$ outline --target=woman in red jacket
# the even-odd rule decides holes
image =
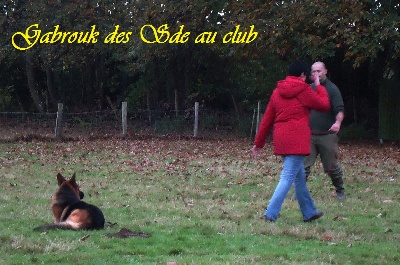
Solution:
[[[310,154],[311,138],[311,132],[309,124],[310,111],[313,109],[322,112],[329,110],[330,106],[328,95],[325,89],[319,82],[319,78],[314,78],[315,82],[316,90],[312,90],[310,85],[305,82],[309,67],[301,61],[294,61],[289,68],[289,73],[285,80],[278,81],[277,87],[273,92],[260,125],[252,151],[256,157],[259,153],[261,148],[265,145],[265,140],[273,126],[273,137],[274,155],[283,155],[283,168],[281,173],[279,182],[276,188],[264,215],[267,222],[276,222],[283,203],[291,186],[294,182],[296,198],[298,202],[305,222],[315,220],[323,216],[323,212],[318,211],[310,194],[306,185],[304,162],[305,156]]]

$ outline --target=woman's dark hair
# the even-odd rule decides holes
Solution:
[[[310,72],[310,68],[307,64],[302,61],[297,60],[293,62],[292,63],[289,68],[288,73],[290,76],[294,76],[299,77],[303,73],[306,75],[304,76],[308,76]]]

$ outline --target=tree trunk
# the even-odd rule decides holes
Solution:
[[[37,83],[34,71],[34,67],[32,61],[32,55],[30,51],[27,51],[25,56],[26,62],[26,71],[28,83],[29,90],[33,101],[35,105],[37,110],[41,113],[43,112],[43,108],[41,100],[39,95],[38,88],[38,83]]]
[[[175,117],[178,117],[179,107],[179,94],[178,89],[175,89],[175,105],[174,103],[175,107]]]
[[[96,66],[97,64],[96,75],[96,91],[98,108],[101,110],[103,109],[104,97],[104,80],[105,68],[105,64],[104,53],[99,53],[96,58],[97,61]]]
[[[95,98],[93,95],[93,67],[92,55],[91,57],[90,55],[86,57],[85,65],[84,66],[85,68],[83,76],[84,89],[84,93],[81,99],[81,103],[82,105],[86,105],[86,107],[92,107],[95,100]],[[88,103],[90,104],[88,106],[87,102]]]
[[[184,91],[183,93],[185,99],[188,94],[189,94],[192,88],[192,81],[193,77],[192,64],[193,66],[192,59],[192,53],[190,47],[189,45],[189,47],[185,49],[185,58],[184,75],[185,79],[184,77],[185,84],[184,82]],[[185,108],[187,107],[189,106],[185,106]]]
[[[388,79],[382,80],[380,85],[379,104],[379,137],[384,140],[391,140],[400,141],[400,119],[396,118],[400,116],[400,108],[398,104],[400,101],[400,59],[396,59],[389,64],[393,73],[393,78],[389,80]]]
[[[380,103],[379,110],[379,135],[380,139],[387,140],[391,140],[400,141],[400,119],[392,117],[399,117],[400,113],[400,109],[397,104],[400,100],[400,80],[385,80],[381,83],[379,99]]]
[[[46,70],[47,88],[48,94],[50,98],[51,105],[54,106],[58,103],[57,97],[54,89],[53,74],[50,63],[47,63],[46,66]]]
[[[400,58],[396,58],[391,64],[391,68],[394,74],[393,75],[393,79],[396,81],[400,81]]]
[[[234,96],[233,93],[231,96],[233,103],[235,111],[237,118],[237,120],[239,124],[241,123],[240,118],[240,112]]]
[[[150,89],[147,88],[146,95],[147,93],[146,97],[147,95],[146,100],[147,107],[148,119],[148,123],[150,127],[152,121],[151,114],[150,103],[151,105],[150,100]]]

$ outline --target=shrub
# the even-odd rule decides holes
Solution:
[[[373,137],[371,132],[367,131],[364,126],[359,124],[351,124],[351,125],[343,127],[340,132],[340,135],[341,139],[347,140],[364,139],[370,139]]]

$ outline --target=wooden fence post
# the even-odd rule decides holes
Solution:
[[[256,109],[254,109],[253,114],[252,122],[251,126],[250,139],[250,143],[252,141],[253,131],[255,117],[256,111]]]
[[[122,134],[125,135],[127,131],[127,102],[122,102]]]
[[[61,138],[62,130],[62,121],[63,107],[63,103],[58,103],[58,108],[56,122],[55,133],[55,137],[57,140]]]
[[[194,124],[194,137],[197,137],[198,133],[198,118],[199,106],[199,102],[195,102],[194,113],[194,119],[195,117]]]

